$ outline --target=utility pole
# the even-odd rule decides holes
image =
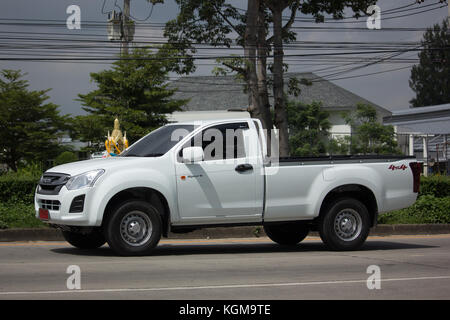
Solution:
[[[128,55],[129,51],[128,50],[129,36],[129,24],[130,18],[129,20],[130,14],[130,0],[124,0],[123,13],[122,18],[123,38],[121,44],[121,51],[122,55]]]

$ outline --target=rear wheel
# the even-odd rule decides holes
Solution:
[[[333,202],[326,210],[325,214],[321,217],[319,225],[319,233],[322,240],[330,249],[339,251],[348,250],[355,250],[361,247],[365,241],[370,231],[370,216],[365,205],[356,199],[348,198],[342,198]]]
[[[105,233],[108,244],[118,255],[142,255],[149,254],[158,243],[161,237],[162,227],[161,216],[157,209],[152,205],[144,201],[137,200],[126,202],[118,207],[109,217],[106,222],[105,229]]]
[[[63,229],[62,233],[66,241],[72,245],[80,249],[93,249],[101,247],[102,245],[106,243],[106,240],[101,231],[101,230],[96,228],[88,233],[76,232],[64,230]]]
[[[307,224],[303,222],[291,222],[293,223],[273,224],[274,225],[269,224],[264,226],[265,233],[271,240],[279,244],[284,245],[295,245],[305,239],[309,232],[309,228]]]

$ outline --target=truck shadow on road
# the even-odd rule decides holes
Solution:
[[[322,242],[305,242],[295,246],[283,246],[272,243],[235,243],[187,244],[163,243],[158,245],[148,256],[194,255],[223,254],[255,254],[293,252],[332,252]],[[359,251],[396,250],[435,248],[439,246],[437,246],[386,241],[367,241]],[[57,253],[84,256],[116,256],[114,252],[106,245],[98,249],[92,250],[83,250],[72,247],[68,247],[51,249],[51,251]]]

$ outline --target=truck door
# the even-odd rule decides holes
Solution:
[[[262,219],[263,194],[264,190],[262,166],[254,147],[257,143],[256,130],[250,130],[248,122],[231,123],[216,125],[205,128],[186,144],[176,151],[179,159],[175,160],[178,201],[181,222],[185,224],[208,223],[225,223],[256,222]],[[182,149],[189,146],[201,146],[204,153],[203,161],[192,163],[182,163]]]

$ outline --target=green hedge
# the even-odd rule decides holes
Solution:
[[[394,211],[380,215],[378,221],[379,224],[427,224],[446,223],[450,223],[450,197],[446,197],[438,198],[432,195],[424,195],[419,197],[415,204],[410,207],[400,210]]]
[[[34,205],[24,203],[19,201],[15,203],[0,203],[0,229],[15,228],[26,228],[43,227],[47,227],[47,225],[43,223],[35,217],[35,212]]]
[[[0,175],[0,229],[15,228],[47,227],[42,222],[35,218],[34,198],[35,189],[40,177],[35,173],[35,174],[23,172],[18,173],[9,173]]]
[[[415,204],[408,208],[387,213],[379,216],[379,224],[388,224],[401,223],[405,224],[422,223],[450,223],[450,177],[442,176],[432,176],[430,177],[421,177],[421,188],[419,198]],[[41,222],[34,217],[34,211],[33,202],[35,189],[39,178],[34,175],[14,174],[0,175],[0,228],[29,227],[44,226]]]
[[[21,176],[14,174],[9,174],[7,175],[0,176],[0,203],[15,202],[22,201],[20,202],[31,204],[33,203],[34,195],[37,184],[39,180],[39,177],[27,176]]]
[[[435,175],[428,177],[421,177],[420,192],[420,196],[425,195],[432,195],[438,198],[450,197],[450,176],[441,176]]]

